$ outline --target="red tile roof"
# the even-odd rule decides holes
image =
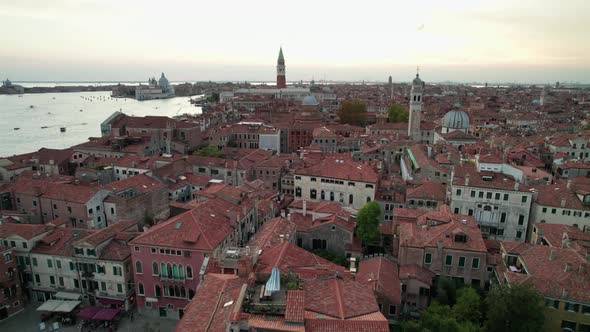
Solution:
[[[254,237],[250,239],[247,245],[253,247],[263,248],[276,246],[285,241],[289,241],[295,237],[296,224],[281,217],[276,217],[266,222],[262,226],[254,236]]]
[[[6,238],[12,236],[18,236],[24,239],[29,240],[37,236],[50,231],[55,228],[52,226],[37,224],[28,224],[6,223],[2,223],[0,226],[0,238]]]
[[[355,279],[359,283],[369,285],[374,289],[376,293],[384,297],[392,304],[401,305],[401,290],[399,276],[398,265],[383,257],[379,257],[361,261],[359,265],[359,269]]]
[[[305,301],[305,291],[297,290],[288,290],[287,293],[286,305],[285,316],[285,321],[299,323],[304,323]]]
[[[315,160],[313,164],[298,169],[293,173],[297,175],[316,176],[337,179],[363,182],[370,183],[376,183],[378,180],[378,175],[371,164],[355,162],[348,160],[341,161],[340,159],[332,157],[325,157],[319,160]]]
[[[436,276],[435,273],[423,267],[416,264],[410,264],[404,265],[399,266],[399,279],[402,280],[412,279],[416,279],[428,285],[433,285],[433,280]]]
[[[336,277],[326,279],[320,279],[304,283],[303,287],[305,291],[305,300],[306,310],[314,312],[335,318],[342,319],[349,319],[355,317],[380,311],[378,305],[371,289],[354,281],[344,279]]]
[[[388,321],[382,316],[384,320],[376,321],[366,321],[344,320],[317,319],[308,321],[306,321],[306,331],[315,332],[390,332]]]
[[[89,245],[95,247],[99,245],[104,242],[113,238],[119,233],[126,231],[131,231],[137,229],[137,221],[121,221],[111,225],[92,234],[84,238],[79,240],[76,244],[85,245]]]
[[[75,242],[85,237],[90,235],[94,232],[93,230],[69,228],[63,228],[59,227],[54,232],[40,240],[38,244],[30,251],[34,253],[67,257],[73,256]]]
[[[234,275],[214,274],[206,274],[204,281],[201,283],[193,299],[190,303],[185,314],[176,327],[176,332],[220,331],[227,331],[233,315],[235,311],[239,312],[242,310],[237,305],[241,305],[238,300],[242,286],[248,281],[244,278],[240,278]]]

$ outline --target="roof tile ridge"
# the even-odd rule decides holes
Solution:
[[[345,319],[344,306],[343,300],[341,294],[342,288],[337,278],[334,278],[333,281],[336,296],[338,304],[339,314],[341,319]]]

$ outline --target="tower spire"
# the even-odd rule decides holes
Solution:
[[[285,62],[282,47],[281,45],[277,62],[277,79],[276,84],[277,88],[281,89],[286,88],[285,66]]]

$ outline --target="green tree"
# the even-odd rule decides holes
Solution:
[[[347,100],[342,103],[339,113],[340,121],[341,123],[354,125],[363,126],[367,123],[367,107],[366,103],[360,100],[355,99],[353,100]]]
[[[480,331],[480,328],[476,325],[470,322],[459,322],[453,315],[453,311],[450,306],[438,304],[435,300],[423,314],[420,323],[421,331],[454,332],[456,331],[461,332],[471,332]]]
[[[396,103],[393,103],[390,107],[388,111],[388,121],[391,123],[407,123],[409,118],[409,113],[404,108],[404,107]]]
[[[209,147],[202,148],[194,152],[193,155],[198,156],[212,157],[223,158],[224,155],[222,151],[213,146],[207,146]]]
[[[379,240],[380,236],[380,232],[379,230],[381,209],[378,203],[374,201],[366,203],[364,207],[359,211],[356,220],[356,235],[360,237],[364,242],[373,242]]]
[[[453,315],[457,321],[462,322],[471,322],[478,325],[480,324],[482,318],[481,307],[481,301],[480,297],[478,293],[474,288],[469,287],[465,287],[458,290],[457,295],[457,302],[452,308]]]
[[[436,295],[435,300],[440,303],[444,305],[449,305],[451,306],[455,304],[456,300],[456,285],[454,280],[448,277],[441,276],[437,281],[436,290]]]
[[[501,285],[493,288],[489,293],[485,301],[487,308],[487,319],[485,325],[486,331],[492,332],[509,331],[513,331],[530,332],[543,330],[544,320],[544,313],[543,297],[528,285],[512,284],[514,285]]]

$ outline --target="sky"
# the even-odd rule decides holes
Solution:
[[[422,78],[427,81],[543,83],[566,82],[590,82],[590,18],[590,1],[586,0],[493,0],[348,1],[310,1],[306,0],[288,1],[72,0],[1,0],[0,5],[0,77],[20,81],[123,81],[144,80],[164,72],[171,81],[220,81],[274,81],[276,76],[276,63],[279,47],[284,47],[287,81],[312,80],[386,81],[390,74],[394,81],[410,81],[419,65]]]

